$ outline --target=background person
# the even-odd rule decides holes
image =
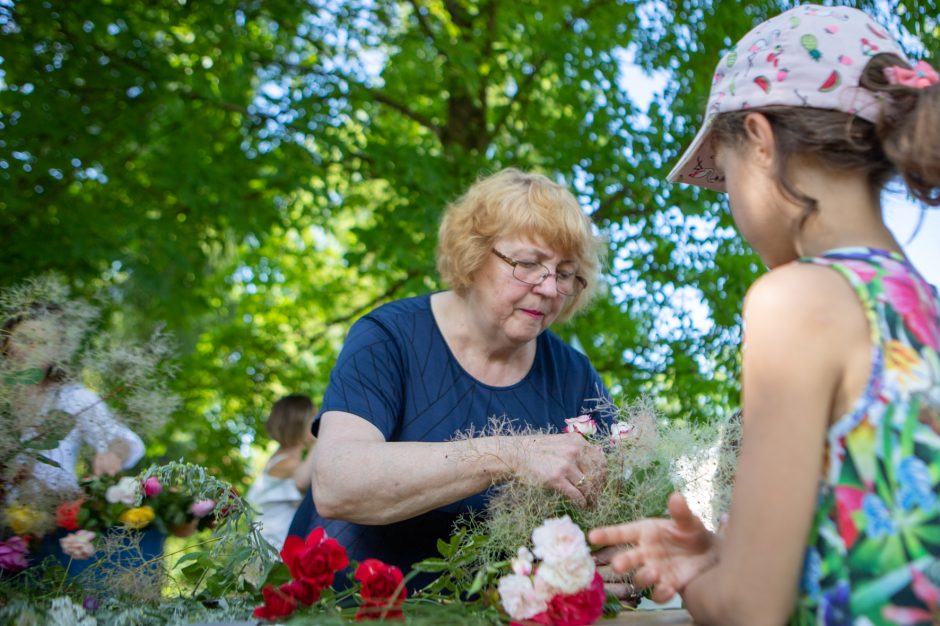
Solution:
[[[940,204],[940,76],[925,63],[912,64],[880,24],[853,8],[804,6],[786,12],[754,28],[718,63],[704,127],[670,178],[726,191],[736,226],[772,270],[749,288],[744,309],[745,335],[742,374],[743,437],[729,521],[720,540],[707,531],[678,494],[670,500],[671,520],[648,520],[591,531],[590,541],[600,544],[634,544],[613,559],[618,572],[637,568],[637,583],[657,585],[653,598],[662,601],[679,592],[696,623],[734,625],[797,623],[854,624],[935,623],[940,586],[937,571],[940,543],[940,298],[907,259],[881,218],[880,195],[885,182],[899,172],[913,195],[930,204]]]
[[[53,465],[20,456],[14,463],[19,466],[16,471],[17,483],[24,486],[30,480],[33,487],[61,494],[78,490],[76,467],[82,446],[87,444],[94,452],[90,468],[95,475],[113,475],[134,466],[145,454],[145,446],[140,437],[114,417],[103,399],[80,383],[69,381],[60,364],[72,355],[62,355],[63,331],[61,327],[61,309],[55,304],[35,303],[29,313],[5,320],[0,335],[0,357],[6,361],[4,370],[24,372],[37,369],[39,380],[34,384],[16,384],[13,394],[13,405],[25,438],[49,430],[50,424],[42,424],[46,419],[58,420],[63,413],[75,422],[55,448],[40,451],[42,455],[58,465]]]
[[[546,485],[584,506],[593,492],[591,477],[601,477],[604,457],[578,434],[540,434],[524,436],[455,437],[469,432],[484,433],[492,416],[508,420],[515,429],[563,429],[565,419],[591,411],[608,392],[588,360],[548,330],[553,323],[567,319],[586,304],[596,285],[602,247],[581,207],[569,191],[543,176],[509,169],[479,181],[446,210],[439,232],[438,269],[451,290],[394,301],[375,310],[353,324],[330,378],[317,423],[319,444],[314,452],[313,500],[304,499],[290,532],[302,536],[319,525],[346,547],[351,559],[378,558],[407,572],[415,561],[437,555],[436,541],[449,536],[457,515],[483,508],[485,492],[494,483],[514,478]],[[417,577],[411,587],[417,588],[429,578]]]
[[[316,408],[311,399],[307,395],[296,394],[286,396],[275,402],[265,424],[265,432],[280,445],[267,461],[247,493],[246,498],[258,511],[258,520],[261,524],[261,535],[273,546],[278,549],[282,547],[292,520],[303,495],[309,487],[312,470],[312,450],[316,440],[310,431]],[[304,452],[308,453],[305,461]]]

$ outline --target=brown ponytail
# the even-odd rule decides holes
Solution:
[[[940,83],[924,88],[917,88],[896,84],[890,84],[885,74],[885,69],[894,66],[910,69],[910,65],[894,54],[879,54],[872,58],[866,67],[860,80],[861,86],[875,93],[884,94],[885,100],[884,113],[875,128],[885,155],[903,179],[914,196],[925,204],[935,206],[940,205],[940,127]]]

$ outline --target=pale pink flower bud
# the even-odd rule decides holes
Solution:
[[[611,426],[610,433],[610,442],[615,445],[635,440],[638,434],[636,426],[627,422],[619,421]]]
[[[528,576],[532,574],[534,555],[525,547],[520,547],[517,553],[517,557],[511,560],[511,567],[513,572],[518,575],[524,576]]]
[[[193,502],[190,508],[190,513],[197,518],[202,518],[212,512],[215,507],[215,501],[211,499],[204,499]]]
[[[597,432],[597,426],[595,421],[588,415],[582,415],[577,417],[564,419],[567,425],[563,430],[564,433],[574,432],[578,433],[585,437],[593,435]]]

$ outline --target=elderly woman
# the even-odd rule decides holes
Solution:
[[[552,323],[569,318],[587,302],[596,284],[602,246],[572,193],[543,176],[507,169],[478,182],[446,210],[439,232],[438,270],[452,289],[388,303],[353,324],[331,376],[314,429],[318,431],[312,487],[313,504],[308,497],[292,524],[291,534],[302,535],[319,525],[346,547],[351,559],[377,558],[407,571],[414,562],[437,554],[436,540],[447,537],[458,514],[484,507],[485,491],[494,484],[514,478],[551,487],[583,507],[591,494],[590,475],[598,475],[604,459],[577,433],[560,434],[567,418],[592,412],[608,392],[588,360],[547,329]],[[523,436],[460,436],[485,433],[491,417],[510,421],[514,428],[556,432]]]

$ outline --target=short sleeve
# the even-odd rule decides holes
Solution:
[[[611,404],[610,394],[596,370],[589,363],[588,368],[587,384],[583,393],[583,401],[582,405],[586,411],[592,413],[594,418],[610,423],[612,419],[608,412],[603,409]]]
[[[315,432],[319,425],[319,417],[329,411],[342,411],[356,415],[373,424],[387,440],[392,439],[400,427],[401,416],[404,399],[404,370],[401,349],[389,331],[376,320],[366,317],[356,322],[351,328],[330,377],[317,420],[314,426]]]

